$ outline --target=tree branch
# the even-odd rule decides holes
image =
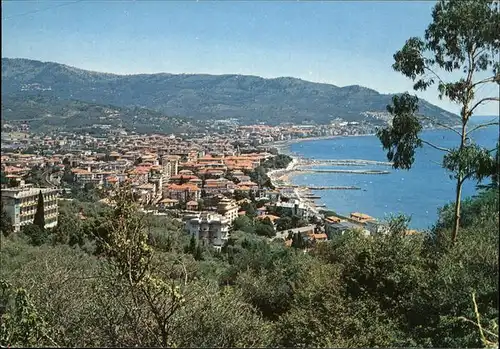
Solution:
[[[487,97],[478,101],[470,110],[470,114],[472,115],[473,111],[480,105],[485,102],[490,101],[500,101],[500,98],[498,97]]]
[[[478,324],[475,322],[471,320],[464,317],[459,317],[460,320],[468,322],[474,325],[479,328]],[[493,336],[498,338],[498,335],[492,332],[485,329],[483,329],[483,331]]]
[[[477,87],[475,86],[479,85],[486,83],[493,82],[496,80],[497,76],[495,75],[476,82],[472,84],[471,88]]]
[[[474,175],[475,171],[471,171],[469,172],[463,176],[463,177],[460,181],[461,185],[462,184],[468,179],[472,176]]]
[[[485,48],[482,49],[476,52],[473,56],[474,59],[478,58],[481,54],[487,51],[487,49]]]
[[[472,90],[472,79],[475,68],[475,61],[474,56],[476,49],[476,47],[474,47],[469,51],[468,52],[468,69],[466,81],[467,87],[471,86],[470,87]],[[475,46],[474,43],[472,44]]]
[[[461,137],[462,136],[460,132],[454,128],[448,125],[440,123],[441,122],[437,121],[433,118],[421,115],[420,117],[428,120],[438,125],[454,132]]]
[[[424,69],[426,69],[430,72],[443,84],[445,84],[445,83],[438,74],[433,71],[435,70],[432,70],[427,64],[426,66],[425,64]]]
[[[493,122],[492,122],[479,125],[466,132],[466,136],[467,135],[470,133],[479,129],[494,125],[499,125],[499,122],[497,121]]]
[[[450,153],[451,151],[450,149],[438,146],[435,145],[427,141],[421,139],[420,141],[423,143],[428,145],[435,149],[442,151],[444,151]]]

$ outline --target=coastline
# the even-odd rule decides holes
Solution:
[[[273,146],[277,149],[279,154],[288,155],[293,159],[286,168],[269,171],[267,174],[270,179],[272,184],[282,193],[286,187],[290,187],[293,185],[291,178],[299,173],[295,171],[295,168],[301,164],[302,157],[295,154],[291,151],[290,146],[297,143],[322,140],[328,140],[346,137],[356,137],[375,136],[375,134],[372,133],[368,134],[344,135],[335,135],[298,138],[288,140],[266,143],[265,146]],[[306,198],[306,195],[312,195],[312,190],[301,188],[294,188],[293,190],[294,196],[300,203],[307,207],[308,210],[315,215],[321,216],[320,210],[333,210],[326,206],[318,207],[317,199]]]
[[[294,156],[288,155],[293,159],[286,168],[282,169],[272,170],[267,173],[274,187],[282,193],[286,187],[291,186],[290,176],[294,173],[294,170],[300,163],[301,158]],[[320,212],[316,204],[315,200],[306,198],[305,195],[307,194],[311,194],[311,190],[300,188],[293,188],[293,192],[296,199],[302,204],[308,208],[306,209],[315,215],[320,215]],[[281,182],[281,185],[277,183],[277,181]]]
[[[268,146],[273,146],[281,150],[281,148],[287,147],[293,144],[310,141],[327,140],[346,137],[357,137],[376,136],[376,133],[365,133],[367,134],[341,135],[337,135],[319,136],[311,137],[295,138],[287,140],[277,141],[262,144]],[[431,127],[422,129],[422,131],[437,131],[446,129],[448,128],[442,127]],[[455,129],[460,129],[460,125],[455,126],[449,126]]]
[[[345,137],[357,137],[372,136],[376,136],[374,135],[376,134],[372,133],[371,134],[367,134],[345,135],[336,135],[324,136],[310,137],[296,138],[288,140],[278,141],[263,144],[269,146],[273,146],[281,150],[280,148],[288,147],[293,144],[310,141],[327,140]]]
[[[291,145],[298,143],[312,141],[337,139],[338,138],[373,136],[376,135],[372,133],[371,134],[341,135],[324,136],[297,138],[288,140],[266,143],[267,146],[273,146],[277,149],[278,153],[290,156],[292,158],[292,162],[286,168],[282,169],[269,171],[267,174],[275,187],[281,192],[285,192],[290,193],[291,186],[293,186],[292,177],[301,173],[295,171],[296,167],[300,166],[304,158],[301,156],[291,151]],[[314,193],[311,190],[303,188],[293,188],[294,198],[307,207],[309,211],[317,215],[321,215],[319,211],[322,210],[336,211],[335,209],[324,205],[319,206],[319,202],[315,199],[307,197]],[[441,127],[435,127],[426,129],[424,131],[439,131],[445,129]]]

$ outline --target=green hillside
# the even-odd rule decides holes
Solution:
[[[2,124],[12,124],[27,123],[32,131],[72,131],[107,125],[114,129],[120,128],[141,133],[169,133],[196,132],[206,123],[179,117],[169,117],[159,112],[137,107],[130,108],[96,104],[73,100],[63,100],[55,97],[43,96],[24,96],[10,97],[2,96]]]
[[[60,64],[21,59],[2,58],[2,98],[16,96],[37,95],[79,100],[100,104],[127,107],[140,107],[153,109],[172,116],[183,116],[201,120],[237,118],[243,123],[265,122],[271,124],[276,124],[284,122],[324,124],[337,117],[350,121],[366,120],[375,124],[381,123],[375,117],[369,116],[375,113],[385,113],[386,105],[390,103],[392,95],[381,94],[373,90],[359,86],[338,87],[333,85],[309,82],[300,79],[285,77],[273,79],[242,75],[164,74],[117,75],[87,71]],[[442,122],[453,123],[454,115],[425,101],[421,101],[421,112],[427,116],[436,117]]]

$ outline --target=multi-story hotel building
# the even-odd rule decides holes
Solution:
[[[220,251],[222,247],[229,237],[230,222],[227,218],[219,214],[203,213],[190,216],[186,222],[186,230],[198,240],[203,241],[211,245],[216,249]]]
[[[217,205],[217,212],[225,217],[229,220],[229,223],[232,223],[238,216],[238,211],[239,207],[237,203],[233,200],[228,198],[222,198]]]
[[[58,190],[49,188],[10,188],[1,190],[1,199],[3,203],[4,209],[10,219],[14,229],[16,232],[20,231],[23,226],[33,224],[37,207],[39,192],[42,191],[44,203],[45,228],[55,227],[57,224],[58,212]]]
[[[178,174],[178,168],[180,157],[175,155],[166,155],[161,158],[161,164],[163,167],[163,177],[164,182],[168,181],[169,178]]]

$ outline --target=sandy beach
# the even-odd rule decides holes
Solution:
[[[293,175],[294,170],[301,162],[299,158],[292,156],[292,160],[285,169],[272,170],[267,173],[273,185],[278,188],[283,187],[291,186],[292,184],[290,181],[290,176]],[[293,191],[297,200],[305,206],[307,207],[310,212],[318,216],[320,213],[313,200],[305,198],[305,194],[312,194],[309,190],[301,188],[294,188]]]

